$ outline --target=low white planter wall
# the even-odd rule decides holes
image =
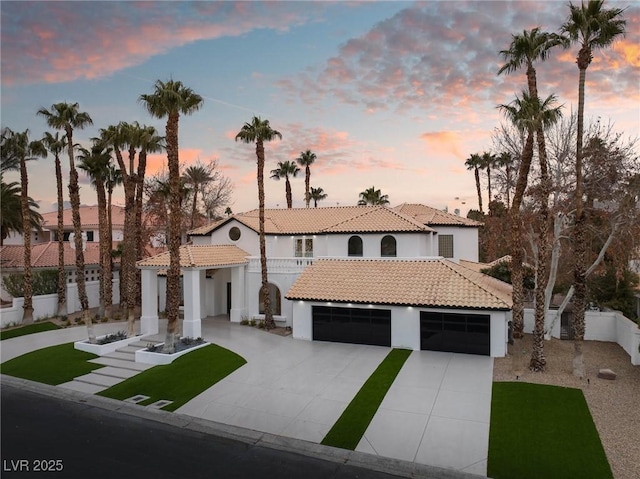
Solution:
[[[116,350],[143,339],[146,336],[140,335],[116,341],[105,344],[92,344],[87,341],[89,340],[78,341],[74,343],[74,348],[79,350],[97,355],[102,356],[115,352]],[[99,340],[105,338],[106,336],[100,336],[95,339]]]
[[[210,343],[206,342],[204,343],[172,354],[168,354],[157,352],[151,352],[146,349],[142,349],[135,352],[135,361],[141,363],[155,365],[166,365],[171,363],[179,357],[196,350],[209,345]],[[156,347],[162,347],[164,343],[159,343]]]

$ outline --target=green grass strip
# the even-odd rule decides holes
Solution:
[[[3,331],[0,332],[0,340],[4,340],[25,335],[48,331],[52,330],[61,329],[59,326],[49,321],[43,321],[45,322],[40,322],[21,327]]]
[[[397,375],[412,351],[404,349],[393,349],[368,379],[324,438],[321,444],[352,450],[356,448]]]
[[[0,367],[2,374],[21,378],[52,385],[58,385],[72,380],[76,377],[87,374],[96,369],[104,367],[103,365],[89,363],[88,360],[99,357],[93,354],[76,350],[72,342],[33,351],[3,363]]]
[[[162,409],[169,411],[174,411],[246,363],[245,359],[235,353],[215,344],[211,344],[180,357],[168,365],[156,366],[99,393],[103,396],[122,400],[138,395],[143,395],[151,397],[140,405],[145,405],[161,400],[169,400],[174,402]]]
[[[607,479],[613,476],[598,434],[582,391],[577,389],[517,382],[498,382],[493,384],[488,463],[488,476],[497,479],[564,479],[569,478],[592,479]]]

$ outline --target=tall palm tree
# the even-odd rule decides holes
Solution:
[[[290,161],[286,161],[284,162],[278,162],[276,169],[271,170],[271,178],[275,180],[280,180],[281,178],[285,178],[285,189],[287,206],[288,210],[292,208],[292,193],[290,181],[290,176],[295,178],[298,174],[300,170],[294,162]]]
[[[510,105],[499,105],[500,109],[519,131],[526,132],[526,139],[519,166],[513,200],[509,211],[511,226],[511,268],[513,311],[513,336],[517,341],[523,337],[524,323],[524,281],[523,262],[524,258],[522,240],[522,228],[520,210],[525,191],[527,186],[529,173],[534,151],[534,136],[535,128],[531,121],[531,100],[528,92],[522,91],[522,98],[517,97]]]
[[[5,183],[4,179],[0,183],[0,246],[2,246],[5,238],[12,232],[22,234],[23,230],[21,206],[21,191],[20,184],[16,182]],[[30,197],[28,198],[29,206],[30,226],[29,230],[41,228],[42,216],[37,211],[39,204]],[[3,177],[0,172],[0,179]]]
[[[544,136],[546,130],[561,118],[561,107],[555,107],[556,96],[551,95],[543,103],[537,98],[532,100],[532,104],[527,109],[531,116],[530,120],[535,131],[538,147],[538,156],[540,167],[540,186],[538,190],[538,197],[539,209],[538,216],[539,230],[537,246],[537,256],[535,298],[535,316],[532,353],[530,364],[530,370],[541,372],[546,369],[546,359],[544,353],[544,337],[546,313],[545,293],[549,279],[548,274],[548,264],[550,260],[550,248],[549,229],[550,225],[549,204],[549,197],[551,193],[551,181],[549,176],[547,154]]]
[[[522,99],[517,98],[512,110],[503,108],[511,119],[519,123],[521,131],[527,131],[527,139],[525,143],[525,151],[531,141],[531,157],[523,152],[523,157],[520,165],[514,198],[514,205],[510,211],[512,220],[512,267],[513,299],[514,307],[513,312],[514,338],[521,339],[524,324],[523,292],[521,283],[523,276],[521,261],[515,261],[516,257],[522,260],[520,221],[520,206],[527,183],[528,174],[533,154],[533,136],[536,126],[530,122],[532,102],[539,101],[536,71],[533,63],[538,61],[543,62],[548,58],[553,47],[567,44],[566,38],[560,35],[542,31],[537,27],[530,30],[525,30],[520,34],[512,35],[512,41],[508,49],[500,52],[506,63],[498,70],[498,75],[516,72],[525,66],[528,89],[528,95],[524,91]],[[544,135],[538,140],[544,142]],[[515,253],[515,249],[521,250]]]
[[[482,197],[480,181],[480,176],[479,172],[482,165],[482,158],[478,153],[474,153],[464,162],[468,170],[473,170],[475,178],[479,209],[480,213],[483,213]]]
[[[155,83],[153,93],[140,95],[139,100],[151,115],[156,118],[167,118],[165,136],[169,175],[170,193],[170,212],[168,236],[168,243],[170,258],[170,264],[167,274],[167,313],[168,323],[164,349],[172,353],[175,349],[175,336],[179,313],[180,291],[180,254],[179,250],[181,237],[180,230],[180,180],[178,138],[179,119],[181,114],[190,115],[201,108],[204,99],[179,81],[175,81],[171,79],[166,82],[159,80]]]
[[[570,40],[581,44],[577,57],[577,64],[579,69],[576,162],[575,221],[573,238],[574,260],[574,294],[573,323],[576,361],[573,374],[580,376],[584,375],[582,351],[582,342],[584,338],[585,323],[584,319],[586,304],[586,273],[587,265],[586,222],[583,201],[583,176],[582,171],[583,149],[585,92],[586,71],[592,61],[594,50],[609,47],[616,39],[625,34],[626,21],[622,18],[623,10],[619,8],[603,9],[604,0],[590,0],[586,5],[583,1],[580,6],[569,4],[570,13],[568,18],[561,28],[562,33],[567,34]]]
[[[121,170],[113,164],[111,163],[108,168],[107,174],[105,180],[105,185],[107,193],[107,210],[108,232],[109,238],[113,239],[112,216],[112,201],[113,193],[116,187],[122,185],[123,183]]]
[[[67,315],[66,296],[66,277],[64,257],[64,234],[63,236],[64,222],[63,218],[64,210],[63,183],[62,178],[61,161],[60,156],[66,147],[66,138],[57,132],[53,134],[49,132],[45,132],[42,142],[50,153],[54,155],[57,192],[57,232],[58,254],[58,268],[57,295],[58,299],[57,312],[57,316]]]
[[[300,153],[300,156],[296,160],[300,166],[305,166],[305,197],[306,207],[309,208],[311,198],[310,187],[310,166],[314,163],[317,158],[316,154],[309,150]]]
[[[376,188],[373,186],[359,193],[359,198],[358,205],[385,205],[389,204],[388,195],[382,195],[381,190]]]
[[[20,208],[22,220],[22,229],[24,245],[24,295],[23,316],[22,323],[29,324],[33,323],[33,289],[31,271],[31,218],[28,191],[28,184],[27,161],[33,160],[39,157],[47,157],[47,152],[43,144],[39,141],[29,141],[29,129],[22,132],[14,132],[8,129],[7,138],[3,145],[4,149],[8,149],[19,161],[19,166],[21,186],[20,188],[21,194]]]
[[[99,295],[100,299],[98,313],[99,317],[111,318],[112,314],[112,290],[111,251],[112,241],[108,231],[107,206],[105,181],[112,160],[111,155],[112,151],[111,147],[105,147],[104,143],[98,140],[93,143],[91,150],[80,148],[78,168],[84,170],[91,179],[92,184],[96,190],[98,206],[99,240],[100,258],[99,281]]]
[[[310,194],[311,199],[313,199],[314,203],[314,208],[317,208],[318,202],[323,200],[327,198],[328,196],[321,187],[316,187],[318,188],[311,187]]]
[[[191,189],[193,193],[191,217],[190,223],[190,227],[192,230],[195,226],[197,211],[197,200],[198,192],[205,186],[215,179],[208,170],[203,165],[199,164],[197,165],[193,165],[186,168],[183,176],[187,184],[191,184]]]
[[[266,251],[264,223],[265,219],[264,206],[265,202],[264,187],[264,173],[265,157],[264,142],[272,141],[277,138],[281,139],[282,136],[280,132],[271,128],[268,120],[263,120],[259,117],[254,116],[250,123],[245,123],[240,132],[236,135],[235,139],[247,144],[251,144],[255,143],[255,147],[257,162],[257,174],[259,209],[259,234],[261,265],[261,277],[262,281],[261,292],[264,299],[265,321],[265,329],[273,329],[275,326],[270,301],[267,272]]]
[[[44,117],[49,127],[60,130],[64,130],[66,134],[69,160],[70,165],[68,190],[69,188],[74,234],[76,261],[76,280],[84,321],[87,328],[90,343],[95,343],[95,336],[90,314],[85,282],[84,259],[82,240],[82,228],[79,209],[80,205],[78,174],[75,166],[73,134],[74,129],[81,129],[93,123],[88,113],[79,111],[79,103],[59,103],[52,105],[50,110],[43,108],[39,109],[37,114]]]

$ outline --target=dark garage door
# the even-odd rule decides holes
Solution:
[[[391,346],[391,310],[356,308],[349,308],[318,306],[312,306],[313,330],[313,340],[387,346]]]
[[[420,312],[421,350],[428,350],[485,355],[490,355],[490,315],[460,314],[429,312]]]

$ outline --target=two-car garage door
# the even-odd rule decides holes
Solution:
[[[461,314],[433,312],[422,312],[420,314],[420,328],[421,350],[429,350],[486,355],[490,355],[490,315],[474,314]]]
[[[364,308],[352,308],[321,306],[313,306],[312,310],[313,332],[313,340],[387,346],[391,346],[391,310]]]

